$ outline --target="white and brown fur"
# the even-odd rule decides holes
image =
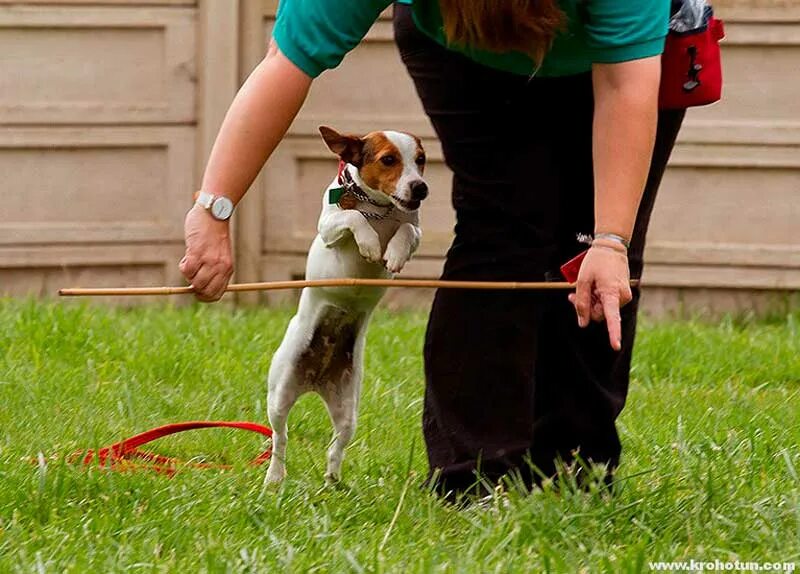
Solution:
[[[400,271],[418,247],[420,236],[418,210],[421,200],[427,196],[427,186],[423,179],[425,156],[419,139],[411,135],[393,131],[372,132],[363,137],[343,135],[330,128],[321,127],[320,132],[328,147],[344,161],[351,177],[378,210],[391,208],[391,215],[383,219],[368,219],[357,209],[345,209],[328,201],[329,189],[340,187],[336,178],[324,193],[317,235],[309,251],[306,270],[306,279],[355,277],[360,278],[388,278]],[[386,289],[367,287],[307,288],[302,291],[299,306],[272,361],[268,378],[268,413],[273,432],[273,454],[266,478],[267,482],[279,482],[286,476],[287,415],[299,396],[307,392],[317,392],[326,404],[335,431],[327,456],[326,480],[331,482],[339,480],[344,450],[354,434],[363,372],[363,361],[366,333],[370,317]]]

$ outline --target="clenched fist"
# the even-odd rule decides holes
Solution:
[[[186,252],[179,264],[180,271],[193,286],[198,299],[205,302],[211,302],[220,299],[224,293],[233,272],[232,252],[229,221],[217,221],[202,207],[195,205],[187,214],[185,220],[185,236]]]

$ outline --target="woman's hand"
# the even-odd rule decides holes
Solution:
[[[580,327],[587,327],[590,321],[606,321],[611,347],[617,351],[621,350],[621,325],[620,308],[630,302],[632,298],[630,283],[627,250],[620,245],[610,244],[595,244],[588,252],[581,265],[577,281],[576,293],[568,295],[570,302],[575,306]]]
[[[224,293],[233,272],[229,222],[216,220],[202,207],[195,205],[187,214],[185,220],[185,234],[186,252],[179,264],[180,271],[193,286],[198,299],[205,302],[211,302],[220,299]]]

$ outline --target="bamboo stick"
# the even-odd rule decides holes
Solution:
[[[575,288],[575,284],[566,282],[518,282],[433,280],[341,278],[335,279],[301,280],[235,284],[228,285],[226,292],[266,291],[275,290],[300,289],[308,287],[379,287],[402,288],[438,288],[484,290],[570,290]],[[162,287],[128,288],[64,288],[59,290],[59,295],[66,297],[136,296],[158,296],[192,294],[194,290],[193,286],[175,287]],[[639,280],[631,280],[631,287],[639,286]]]

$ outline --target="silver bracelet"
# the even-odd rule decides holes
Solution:
[[[598,233],[594,235],[593,241],[600,239],[615,242],[620,244],[624,246],[626,250],[630,248],[630,243],[627,239],[622,236],[612,233]]]

